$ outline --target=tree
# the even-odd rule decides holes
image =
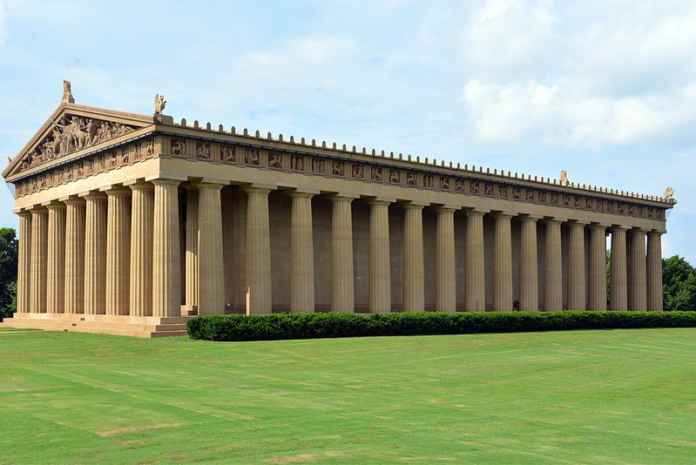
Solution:
[[[665,310],[696,310],[696,271],[683,257],[673,256],[663,260],[664,309]]]
[[[16,285],[18,262],[18,242],[15,234],[15,230],[11,228],[0,228],[0,319],[11,315],[15,311],[16,305]]]

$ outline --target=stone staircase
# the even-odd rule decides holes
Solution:
[[[150,338],[154,337],[187,336],[186,325],[187,317],[168,317],[158,318],[154,317],[136,318],[124,316],[90,315],[60,314],[15,314],[14,318],[9,318],[0,323],[0,327],[41,329],[51,331],[76,332],[96,333]]]

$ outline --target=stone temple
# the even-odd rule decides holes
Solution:
[[[62,103],[5,169],[2,176],[15,188],[15,212],[19,217],[18,310],[3,326],[150,336],[183,334],[186,317],[198,314],[297,312],[489,311],[586,309],[591,310],[662,310],[661,236],[666,230],[666,212],[676,204],[669,188],[662,198],[569,182],[565,173],[557,180],[450,163],[303,138],[287,137],[181,120],[163,114],[165,99],[157,95],[153,115],[138,115],[76,104],[66,81]],[[610,280],[607,276],[607,235],[610,239]]]

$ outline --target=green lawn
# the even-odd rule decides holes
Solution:
[[[120,337],[32,331],[0,331],[0,464],[46,463],[57,464],[376,464],[625,464],[676,465],[696,463],[696,329],[658,329],[652,330],[601,331],[227,343],[198,342],[182,338],[148,340]]]

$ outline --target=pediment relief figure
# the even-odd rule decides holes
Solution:
[[[24,159],[21,164],[21,170],[25,170],[72,153],[120,136],[134,130],[134,127],[120,123],[72,115],[65,115],[55,123],[48,134]]]

